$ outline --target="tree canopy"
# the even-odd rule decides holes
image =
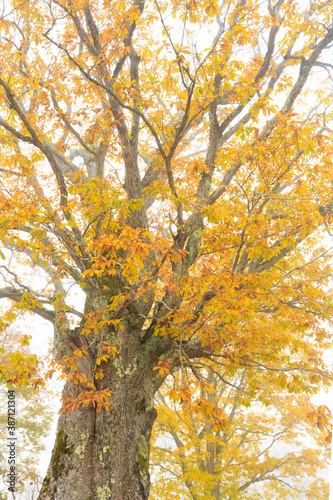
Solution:
[[[3,283],[0,292],[4,304],[1,326],[5,328],[23,314],[37,314],[54,325],[54,358],[63,369],[66,379],[56,447],[40,498],[80,498],[147,499],[149,494],[149,439],[155,415],[152,398],[170,373],[183,372],[175,389],[180,398],[188,397],[187,370],[200,376],[197,359],[223,366],[230,377],[245,372],[250,396],[257,397],[264,379],[271,375],[265,398],[272,402],[280,388],[288,387],[289,393],[313,393],[333,378],[321,355],[333,345],[330,330],[333,306],[329,289],[332,272],[331,252],[327,241],[332,221],[332,80],[333,4],[327,1],[257,0],[132,0],[52,0],[11,1],[1,16],[0,127],[1,166],[0,207],[1,272]],[[109,444],[101,445],[107,428]]]

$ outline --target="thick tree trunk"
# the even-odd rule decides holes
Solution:
[[[98,414],[94,408],[78,408],[72,413],[61,414],[58,423],[57,437],[47,475],[44,480],[39,500],[147,500],[149,495],[150,481],[148,469],[149,465],[149,452],[151,431],[157,413],[153,406],[154,386],[154,371],[142,352],[140,356],[120,356],[108,364],[104,370],[105,376],[101,383],[114,393],[110,397],[110,413],[102,409]],[[77,391],[77,386],[67,382],[64,393]]]

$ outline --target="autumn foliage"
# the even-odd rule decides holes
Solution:
[[[182,401],[190,400],[185,370],[200,380],[200,360],[221,366],[231,378],[244,371],[249,399],[264,398],[267,405],[274,403],[280,390],[310,396],[333,378],[323,359],[323,352],[332,347],[331,328],[333,305],[331,293],[332,257],[327,240],[332,225],[332,66],[329,50],[333,43],[332,2],[283,0],[176,1],[172,0],[53,0],[11,1],[0,18],[1,49],[0,94],[0,228],[3,313],[0,326],[5,329],[23,315],[37,314],[54,325],[54,360],[66,379],[56,449],[40,498],[94,498],[147,499],[149,494],[149,441],[155,414],[153,398],[167,376],[181,371],[174,392]],[[309,419],[322,423],[325,412],[322,406]],[[201,407],[209,415],[209,399],[203,397]],[[104,449],[100,440],[107,435],[109,441]],[[264,376],[266,393],[260,394]]]
[[[327,466],[330,459],[331,436],[327,435],[330,413],[322,404],[317,411],[305,393],[292,394],[285,388],[280,388],[267,398],[267,387],[272,381],[265,376],[261,378],[261,387],[254,398],[249,398],[249,386],[245,369],[231,376],[223,369],[206,365],[199,382],[193,375],[189,377],[188,391],[192,397],[186,398],[175,395],[174,382],[171,376],[156,397],[158,416],[153,431],[151,456],[152,478],[151,500],[157,500],[167,494],[175,500],[213,500],[235,498],[249,499],[288,498],[327,499],[329,495]],[[321,424],[317,420],[317,415],[321,415]]]
[[[8,403],[8,387],[14,389],[16,402],[15,426],[19,434],[19,466],[17,470],[16,497],[26,500],[34,500],[38,496],[29,496],[37,490],[41,483],[40,465],[43,454],[46,449],[46,438],[49,434],[54,413],[51,402],[55,395],[55,391],[45,386],[45,381],[42,376],[44,371],[41,358],[31,353],[29,346],[29,336],[20,332],[16,329],[12,329],[1,331],[0,336],[1,347],[0,352],[0,387],[1,391],[0,402],[1,407],[0,422],[0,456],[1,460],[0,473],[1,480],[0,491],[0,498],[4,500],[11,497],[6,483],[8,471],[8,417],[7,413]]]

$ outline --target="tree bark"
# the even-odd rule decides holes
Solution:
[[[38,500],[148,500],[150,486],[149,463],[150,435],[157,413],[153,406],[154,388],[156,373],[153,369],[155,357],[147,346],[140,346],[140,341],[131,341],[126,334],[123,338],[121,352],[104,367],[104,378],[99,382],[99,389],[106,388],[113,392],[109,399],[110,413],[103,409],[98,413],[92,406],[86,407],[81,406],[74,411],[60,414],[58,423],[57,436],[49,467]],[[67,382],[64,389],[64,395],[70,393],[78,394],[78,387],[71,382]]]

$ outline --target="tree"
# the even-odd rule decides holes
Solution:
[[[53,417],[49,401],[53,395],[50,389],[43,386],[44,382],[39,373],[42,369],[42,360],[30,352],[28,335],[20,335],[18,330],[11,329],[0,332],[0,376],[1,398],[0,430],[1,448],[0,452],[1,462],[0,471],[2,482],[0,489],[0,499],[11,498],[29,500],[38,496],[30,496],[42,479],[38,470],[42,454],[45,450],[45,439],[50,432],[50,428]],[[16,476],[15,487],[15,494],[9,493],[8,488],[8,439],[8,388],[15,391],[15,427],[18,433],[15,472]]]
[[[296,393],[319,385],[323,375],[330,376],[320,354],[332,344],[327,325],[332,319],[332,299],[327,290],[332,271],[330,251],[321,243],[323,233],[330,228],[332,209],[331,129],[331,93],[325,84],[331,77],[332,66],[328,58],[333,39],[332,2],[226,0],[220,5],[216,0],[190,1],[55,0],[22,2],[14,0],[0,19],[2,57],[0,82],[1,172],[0,236],[4,249],[2,298],[10,301],[1,319],[4,327],[28,311],[54,324],[54,356],[67,376],[53,457],[40,494],[40,499],[147,499],[149,494],[149,451],[151,431],[156,415],[152,398],[169,373],[191,366],[194,359],[204,359],[224,364],[229,372],[246,367],[254,397],[264,371]],[[77,287],[83,298],[75,302],[72,291]]]
[[[276,388],[276,394],[269,396],[270,406],[265,399],[268,380],[262,380],[261,390],[257,392],[257,397],[249,406],[248,395],[249,387],[245,369],[237,376],[229,377],[227,372],[213,371],[209,367],[200,386],[193,376],[190,384],[191,392],[196,395],[196,400],[191,399],[181,404],[174,392],[174,382],[171,377],[157,395],[158,416],[153,429],[151,463],[153,468],[150,500],[166,497],[178,500],[264,499],[269,498],[291,499],[302,498],[327,500],[329,496],[329,486],[323,474],[327,470],[330,456],[325,449],[325,429],[314,426],[310,419],[313,411],[307,394],[290,394],[286,388]],[[327,413],[326,409],[322,406],[322,413]]]

